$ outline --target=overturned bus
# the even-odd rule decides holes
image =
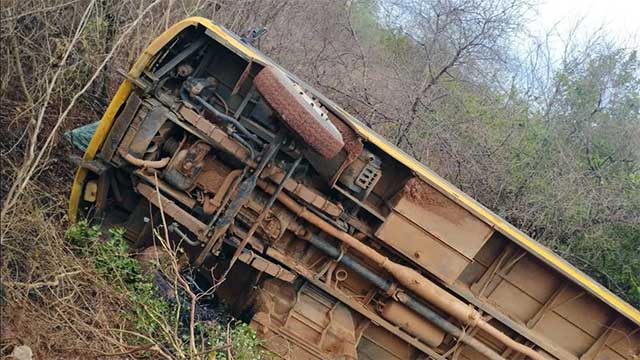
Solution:
[[[269,350],[282,359],[638,359],[640,355],[640,312],[397,148],[321,94],[228,31],[202,18],[189,18],[168,29],[144,50],[113,98],[97,128],[77,172],[71,194],[69,216],[72,221],[86,211],[126,230],[126,237],[137,247],[149,246],[153,234],[152,221],[162,209],[169,225],[168,233],[187,253],[193,266],[224,280],[216,291],[235,315],[248,320]]]

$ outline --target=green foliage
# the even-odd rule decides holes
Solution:
[[[209,325],[207,329],[208,331],[209,345],[214,348],[221,347],[226,344],[229,336],[232,342],[231,351],[232,359],[247,360],[256,360],[268,358],[268,353],[260,348],[260,341],[257,337],[255,331],[247,324],[240,322],[236,322],[229,328],[219,324]],[[227,354],[227,350],[223,348],[215,353],[214,360],[229,360]]]
[[[97,274],[110,284],[130,301],[130,306],[121,310],[125,319],[130,321],[134,331],[150,338],[159,339],[160,343],[176,341],[168,338],[171,330],[167,328],[185,312],[184,305],[181,309],[176,303],[165,301],[157,289],[153,276],[142,271],[140,263],[129,255],[129,248],[122,229],[109,229],[108,236],[103,237],[99,225],[90,225],[85,220],[71,226],[65,234],[75,253],[90,259]],[[256,360],[265,358],[266,354],[260,347],[260,343],[253,329],[246,324],[239,322],[230,327],[228,333],[225,326],[215,323],[195,321],[196,336],[207,339],[208,349],[222,348],[214,352],[214,359],[226,359],[227,349],[223,346],[230,337],[232,343],[230,348],[234,359],[245,360]],[[189,339],[187,329],[182,329],[183,336],[179,345],[186,354],[189,350]],[[184,290],[178,293],[185,296]],[[134,341],[141,340],[137,337]]]
[[[640,188],[640,171],[637,171],[629,174],[629,179],[628,179],[630,186],[634,187],[635,188]]]
[[[633,304],[640,304],[640,225],[612,224],[614,225],[604,225],[585,234],[581,234],[575,239],[564,244],[560,250],[562,254],[570,260],[580,264],[602,283],[622,294],[626,294],[627,299]]]
[[[640,168],[640,153],[629,136],[640,129],[640,114],[639,109],[640,89],[639,63],[634,52],[615,49],[608,52],[590,55],[582,64],[563,69],[557,73],[558,98],[556,103],[539,115],[544,126],[533,133],[533,128],[527,128],[524,144],[531,143],[531,147],[525,146],[516,157],[524,159],[528,166],[535,166],[538,171],[526,171],[526,167],[514,167],[513,177],[525,174],[533,178],[527,182],[538,186],[529,186],[522,193],[542,216],[535,221],[547,231],[541,239],[575,264],[636,306],[640,306],[640,247],[640,189],[637,185],[637,175]]]
[[[169,304],[165,302],[158,292],[151,276],[143,272],[138,261],[129,255],[129,248],[122,229],[110,229],[107,239],[101,239],[101,232],[98,225],[89,225],[85,220],[71,226],[67,232],[67,237],[80,253],[90,257],[96,271],[118,290],[129,298],[132,304],[131,309],[123,309],[123,316],[133,322],[135,328],[139,333],[152,335],[161,331],[162,320],[170,317],[171,310]]]
[[[82,221],[69,227],[66,232],[66,237],[69,242],[74,248],[75,251],[84,255],[88,254],[90,248],[99,238],[101,234],[100,226],[96,225],[89,225],[86,221]]]
[[[362,40],[380,48],[389,55],[394,55],[405,54],[410,51],[412,47],[410,39],[398,29],[387,28],[381,25],[378,18],[378,2],[375,0],[360,0],[352,2],[352,10],[351,19],[354,29]]]

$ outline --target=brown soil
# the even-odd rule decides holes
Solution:
[[[446,198],[435,190],[435,189],[421,180],[415,177],[408,180],[401,192],[401,196],[405,196],[407,199],[416,204],[424,207],[433,206],[445,206],[447,202]]]

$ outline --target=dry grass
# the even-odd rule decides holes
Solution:
[[[59,206],[67,201],[63,196],[52,195],[49,187],[43,188],[31,183],[24,195],[28,201],[20,201],[3,220],[2,264],[0,274],[1,290],[1,327],[0,356],[8,356],[16,345],[27,345],[32,349],[36,358],[52,359],[122,358],[209,359],[214,353],[217,359],[259,359],[265,356],[253,331],[246,325],[219,324],[195,315],[207,311],[198,304],[202,298],[210,298],[212,291],[194,293],[179,266],[177,252],[173,245],[165,241],[166,235],[158,228],[157,237],[162,256],[147,264],[147,271],[150,265],[158,265],[148,272],[132,257],[120,232],[113,230],[105,234],[99,234],[99,227],[83,223],[67,228],[64,213]],[[172,285],[171,298],[179,301],[163,300],[155,284],[159,268],[163,277]]]
[[[244,27],[255,7],[267,7],[267,2],[241,1],[219,13],[216,3],[196,0],[178,3],[171,0],[147,0],[139,2],[97,2],[93,0],[43,2],[38,0],[1,2],[0,63],[0,127],[5,130],[0,146],[2,221],[0,230],[2,257],[0,276],[1,338],[0,357],[8,356],[16,345],[25,344],[32,348],[36,358],[89,358],[93,357],[132,358],[144,357],[197,358],[208,356],[211,349],[228,343],[234,336],[222,327],[212,324],[207,330],[213,341],[208,345],[201,341],[203,329],[196,332],[193,328],[197,322],[190,310],[185,340],[179,314],[174,311],[170,320],[155,316],[126,285],[115,283],[96,268],[95,257],[78,253],[65,237],[67,194],[74,170],[65,160],[68,149],[59,141],[64,131],[98,118],[120,78],[114,72],[119,68],[127,68],[149,41],[173,23],[189,15],[201,15],[217,19],[238,29]],[[140,314],[149,315],[159,332],[140,330]],[[223,351],[238,359],[248,346],[229,344]],[[243,327],[239,325],[237,340],[252,343],[250,331],[242,336]],[[180,285],[190,298],[186,307],[195,299],[182,281]],[[172,280],[179,283],[178,272],[172,271]]]
[[[94,271],[89,259],[76,256],[64,238],[64,215],[59,204],[65,203],[65,199],[51,194],[33,183],[26,192],[26,201],[20,201],[10,214],[3,219],[3,232],[5,237],[2,252],[1,280],[2,284],[2,355],[7,355],[15,345],[26,344],[32,348],[37,358],[85,358],[103,354],[114,354],[132,350],[118,333],[118,329],[126,329],[127,321],[122,318],[122,310],[130,306],[130,301]]]

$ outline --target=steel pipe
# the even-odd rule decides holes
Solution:
[[[480,327],[508,347],[535,360],[547,360],[544,356],[532,349],[515,341],[480,317],[480,313],[413,269],[394,262],[380,253],[349,234],[336,228],[317,215],[311,212],[288,195],[280,193],[277,198],[281,203],[297,215],[331,236],[345,243],[388,272],[402,285],[422,299],[451,315],[466,325]],[[471,346],[487,346],[474,339],[466,343]],[[270,186],[264,182],[259,184],[267,193]],[[310,240],[314,236],[303,236],[306,240]],[[376,279],[377,282],[382,281],[389,283],[383,279]]]
[[[133,165],[138,167],[158,169],[165,167],[169,163],[170,159],[168,156],[159,160],[148,160],[140,159],[130,154],[125,152],[120,153],[125,160]]]
[[[382,317],[395,324],[409,334],[421,340],[430,346],[437,347],[443,342],[446,334],[440,327],[427,320],[422,316],[401,303],[396,301],[388,301],[379,311]]]
[[[413,297],[399,290],[396,295],[397,300],[405,305],[412,310],[419,314],[439,328],[457,338],[462,342],[470,346],[491,360],[506,360],[486,345],[465,333],[456,326],[429,308]],[[390,282],[363,265],[348,254],[342,254],[340,250],[314,234],[307,234],[304,238],[316,247],[366,279],[384,291],[389,292],[393,291],[394,285]]]

